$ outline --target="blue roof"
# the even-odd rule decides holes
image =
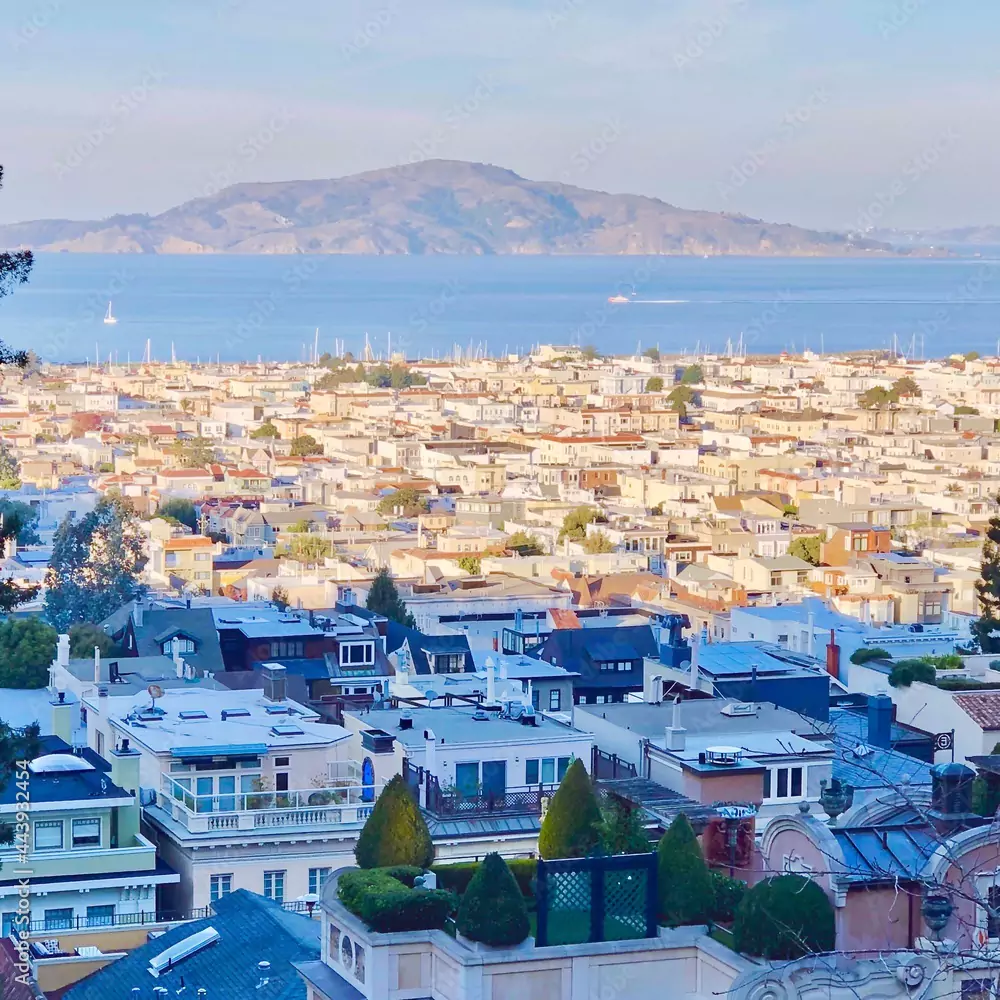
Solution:
[[[773,606],[762,606],[734,608],[733,611],[771,621],[793,621],[807,625],[810,612],[813,616],[813,623],[816,628],[841,630],[863,633],[865,629],[858,620],[830,609],[823,601],[817,598],[808,598],[799,603],[789,603]]]
[[[838,879],[853,882],[890,882],[899,879],[912,880],[918,878],[927,860],[939,845],[939,838],[933,829],[926,825],[900,825],[856,828],[833,828],[832,831],[844,856],[847,874],[838,874]]]
[[[175,748],[171,751],[172,756],[184,758],[195,757],[212,757],[266,755],[268,748],[266,744],[229,745],[218,744],[210,746]]]
[[[318,960],[320,953],[320,923],[306,916],[285,911],[278,905],[241,888],[213,904],[214,915],[207,919],[181,924],[69,988],[63,1000],[107,1000],[114,997],[131,997],[133,988],[140,985],[143,995],[150,995],[153,984],[165,987],[171,997],[180,991],[182,978],[185,996],[195,997],[199,989],[206,989],[211,1000],[306,1000],[308,988],[291,964]],[[220,934],[218,940],[167,969],[155,980],[148,974],[149,961],[170,947],[211,926]],[[260,989],[262,977],[257,964],[262,961],[270,962],[267,990]]]
[[[858,789],[898,788],[907,784],[911,787],[931,785],[931,766],[923,761],[900,752],[871,746],[861,741],[838,735],[834,738],[835,757],[832,762],[832,776]]]

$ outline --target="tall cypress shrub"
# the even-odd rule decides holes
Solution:
[[[698,841],[686,816],[682,812],[675,819],[658,844],[658,882],[660,917],[662,922],[670,926],[704,923],[709,919],[714,905],[714,887]]]
[[[539,836],[539,854],[544,859],[584,857],[597,845],[600,836],[601,812],[591,780],[581,760],[577,759],[570,765],[550,803],[542,824]]]
[[[396,775],[389,782],[377,800],[359,836],[355,851],[356,862],[363,869],[397,866],[415,866],[425,870],[433,863],[434,849],[430,834],[419,806],[401,775]]]

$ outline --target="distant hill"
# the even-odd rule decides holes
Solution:
[[[900,253],[891,244],[726,214],[680,209],[654,198],[603,193],[558,183],[529,181],[509,170],[484,164],[436,160],[327,180],[237,184],[156,215],[122,215],[91,222],[48,220],[0,226],[0,246],[29,248],[44,251],[148,253],[553,254],[706,254],[834,256]]]
[[[888,230],[876,231],[872,236],[906,247],[965,247],[972,248],[989,246],[993,247],[1000,246],[1000,225],[982,225],[940,229],[916,230]]]

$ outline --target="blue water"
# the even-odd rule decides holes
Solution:
[[[449,354],[455,345],[481,347],[491,353],[526,350],[533,343],[589,343],[604,351],[631,353],[639,343],[675,353],[699,347],[721,352],[742,333],[751,352],[809,349],[835,351],[889,346],[895,333],[902,349],[938,356],[959,350],[995,351],[1000,332],[1000,259],[885,260],[716,258],[540,257],[155,256],[39,254],[31,282],[0,304],[0,337],[12,344],[33,349],[46,360],[79,361],[94,357],[96,340],[103,360],[114,350],[121,361],[140,358],[150,337],[154,359],[169,358],[172,341],[178,358],[295,360],[311,349],[315,327],[320,329],[320,350],[333,351],[335,338],[358,356],[368,332],[375,350],[404,350],[409,357]],[[107,300],[113,300],[117,326],[102,323]],[[620,291],[634,301],[611,306],[606,299]]]

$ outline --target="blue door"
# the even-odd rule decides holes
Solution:
[[[370,758],[364,758],[362,765],[362,802],[373,802],[375,797],[374,789],[375,781],[374,767]]]
[[[498,761],[483,761],[482,766],[482,792],[484,797],[498,798],[504,796],[506,791],[506,760]]]

